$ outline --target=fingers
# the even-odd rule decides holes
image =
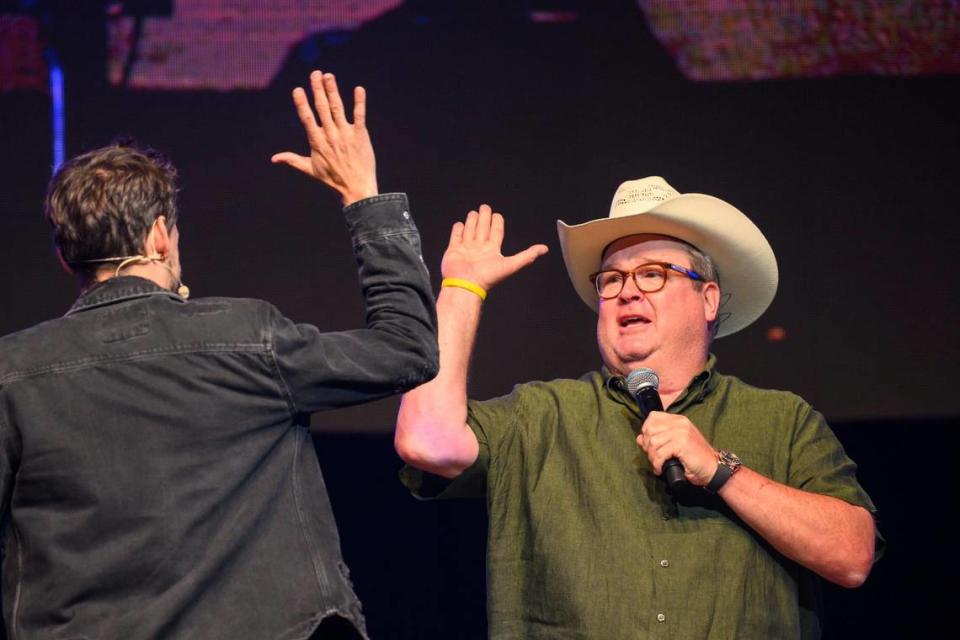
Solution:
[[[458,221],[452,226],[449,244],[450,246],[454,246],[458,245],[462,242],[464,231],[464,223]]]
[[[505,229],[505,222],[501,213],[493,213],[491,218],[490,239],[494,241],[500,246],[504,237]]]
[[[324,85],[324,75],[321,71],[317,70],[311,73],[309,77],[314,99],[314,105],[322,127],[330,132],[334,131],[334,122],[331,114],[331,110]]]
[[[678,453],[676,450],[677,444],[663,434],[652,436],[643,433],[637,438],[637,442],[646,453],[655,474],[659,476],[662,472],[662,466],[670,457],[677,457]]]
[[[479,214],[476,210],[471,210],[467,215],[464,225],[464,229],[462,237],[464,242],[471,242],[475,240]]]
[[[343,102],[339,92],[336,80],[333,74],[327,73],[323,75],[323,87],[326,94],[328,104],[333,120],[338,127],[342,128],[348,125],[345,115]]]
[[[354,108],[353,112],[354,118],[354,126],[358,128],[365,128],[366,112],[366,92],[363,86],[357,86],[354,90]]]
[[[684,465],[687,480],[698,486],[705,485],[713,476],[716,470],[716,455],[714,449],[695,425],[683,416],[652,411],[644,423],[641,434],[637,439],[638,445],[645,451],[656,474],[662,473],[663,464],[671,458],[676,458]]]
[[[316,117],[307,100],[305,91],[299,87],[294,90],[294,100],[300,119],[307,128],[316,127],[318,117],[320,126],[324,127],[329,135],[350,125],[345,116],[345,109],[334,74],[314,70],[309,77],[310,83],[313,94]],[[359,86],[354,88],[354,120],[356,127],[365,128],[366,114],[366,90]]]
[[[505,220],[501,213],[494,213],[489,205],[483,203],[477,210],[473,210],[468,213],[464,222],[455,224],[451,234],[451,243],[455,240],[459,243],[495,243],[498,250],[502,243],[505,231]],[[513,272],[531,264],[549,251],[546,244],[536,244],[512,256],[504,258]]]
[[[313,140],[317,133],[317,122],[313,111],[306,96],[304,89],[298,87],[293,90],[292,97],[299,119],[303,125],[308,135],[308,139]]]
[[[468,213],[464,223],[464,231],[461,239],[465,242],[477,242],[484,243],[491,239],[495,240],[499,244],[503,237],[503,219],[501,214],[493,213],[491,207],[486,204],[481,204],[478,210],[473,210]]]
[[[477,221],[476,234],[476,240],[479,242],[486,242],[490,235],[491,220],[492,216],[492,211],[489,205],[483,204],[479,208]]]

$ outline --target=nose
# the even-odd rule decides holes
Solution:
[[[619,295],[619,298],[628,301],[640,299],[646,294],[638,287],[634,275],[632,275],[626,279]]]

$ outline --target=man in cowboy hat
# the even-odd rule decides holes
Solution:
[[[444,280],[438,303],[441,368],[435,380],[405,394],[397,422],[396,447],[406,463],[403,480],[419,497],[486,495],[490,517],[488,549],[489,631],[493,638],[636,638],[662,634],[680,638],[806,638],[820,635],[818,575],[849,588],[860,585],[870,572],[875,552],[874,505],[855,479],[855,468],[821,416],[794,394],[755,388],[718,372],[710,341],[746,327],[763,313],[776,292],[777,264],[767,240],[744,214],[720,199],[700,194],[679,194],[659,176],[622,183],[615,194],[609,218],[572,226],[557,222],[568,274],[581,298],[598,313],[597,336],[603,368],[579,379],[519,384],[509,395],[484,402],[466,400],[466,377],[482,301],[491,287],[542,255],[547,247],[537,244],[513,256],[502,256],[503,218],[485,205],[454,226],[442,266]],[[625,378],[642,367],[656,372],[664,411],[643,411],[625,385]],[[680,463],[680,484],[669,486],[660,475],[671,458]]]

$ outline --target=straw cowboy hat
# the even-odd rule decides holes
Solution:
[[[558,234],[568,272],[576,291],[586,304],[597,311],[599,299],[589,274],[599,270],[605,248],[618,238],[638,234],[659,234],[673,237],[693,245],[712,259],[719,273],[722,300],[717,338],[731,334],[747,326],[760,317],[774,298],[778,281],[778,267],[771,247],[759,229],[738,209],[718,198],[702,194],[680,194],[661,177],[655,176],[622,183],[614,195],[609,216],[574,226],[557,220]]]

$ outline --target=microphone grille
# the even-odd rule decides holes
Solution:
[[[648,368],[640,368],[630,372],[626,378],[627,387],[631,395],[635,396],[643,387],[650,387],[657,392],[659,385],[659,378],[653,370]]]

